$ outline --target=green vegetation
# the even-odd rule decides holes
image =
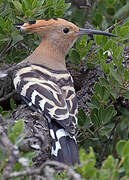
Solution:
[[[76,68],[79,65],[87,66],[90,69],[100,66],[104,74],[94,86],[94,94],[91,99],[90,103],[88,103],[90,110],[90,114],[86,115],[83,109],[80,109],[79,114],[79,128],[82,133],[83,131],[83,137],[80,137],[80,141],[85,137],[87,139],[79,144],[80,148],[80,152],[81,166],[75,168],[76,172],[80,173],[83,178],[93,180],[129,180],[129,139],[128,141],[129,133],[129,71],[128,60],[125,54],[125,47],[129,46],[129,4],[128,0],[98,0],[97,8],[92,5],[89,11],[90,17],[90,22],[96,28],[104,30],[115,24],[112,32],[118,35],[115,39],[114,37],[110,38],[103,36],[95,36],[93,41],[88,42],[88,36],[85,36],[78,40],[70,51],[69,58]],[[85,23],[79,19],[89,18],[85,12],[82,12],[75,7],[70,7],[70,3],[65,3],[65,0],[5,0],[0,0],[0,62],[9,63],[19,62],[31,53],[40,42],[40,38],[36,35],[29,35],[21,33],[14,28],[13,24],[30,20],[55,17],[62,17],[81,25]],[[12,143],[18,146],[24,137],[22,135],[24,128],[24,122],[20,119],[14,126],[12,130],[8,126],[8,136]],[[1,165],[0,170],[0,177],[2,177],[3,170],[6,165],[6,160],[9,154],[5,154],[0,148],[0,161]],[[32,166],[32,159],[35,155],[35,153],[31,152],[29,153],[21,153],[21,157],[25,158],[30,167]],[[14,171],[18,171],[22,170],[26,167],[19,162],[15,166]],[[10,116],[10,112],[4,111],[2,107],[0,107],[0,113],[3,116]],[[17,108],[12,98],[10,101],[10,105],[12,109]],[[71,15],[69,15],[68,11],[71,11]],[[76,21],[76,16],[78,16]]]

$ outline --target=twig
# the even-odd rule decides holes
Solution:
[[[25,48],[26,48],[29,54],[33,52],[33,51],[30,47],[25,44],[26,43],[21,42],[21,45]]]
[[[10,98],[15,94],[16,94],[16,91],[14,89],[12,92],[1,98],[0,99],[0,103],[1,103],[6,100]]]
[[[110,33],[115,29],[116,25],[122,25],[125,21],[125,19],[122,19],[122,20],[115,24],[114,24],[107,29]]]
[[[10,77],[10,74],[12,79],[12,74],[14,74],[14,72],[21,68],[23,68],[31,65],[31,64],[28,60],[25,64],[24,62],[22,63],[21,63],[14,65],[6,70],[4,71],[0,71],[0,78],[3,78],[3,74],[5,74],[4,78],[5,77],[9,75]]]
[[[11,45],[13,41],[13,39],[11,39],[6,46],[0,53],[0,57],[1,56],[5,53],[6,53],[7,50]]]
[[[13,47],[17,44],[21,42],[23,40],[19,40],[21,41],[18,41],[8,47],[4,52],[5,53],[6,53]]]
[[[104,144],[102,153],[101,154],[101,161],[102,161],[104,154],[110,141],[112,136],[113,136],[114,133],[117,126],[120,121],[119,117],[115,122],[114,126],[111,131],[108,139],[106,144]]]
[[[11,172],[12,174],[13,168],[19,156],[19,152],[17,148],[17,146],[13,145],[8,138],[8,137],[5,133],[3,128],[0,126],[0,143],[4,148],[6,152],[7,154],[8,152],[9,157],[7,161],[7,163],[4,169],[3,175],[1,179],[1,180],[5,180],[8,179],[8,178],[10,174]],[[4,121],[3,117],[0,115],[1,122],[2,121]]]
[[[41,168],[33,169],[35,168],[30,168],[23,171],[17,172],[15,172],[11,173],[9,177],[8,176],[8,180],[10,178],[20,177],[27,176],[39,175],[43,175],[44,173],[45,167],[48,166],[53,167],[57,170],[64,170],[68,173],[69,177],[69,179],[72,178],[70,179],[77,180],[81,180],[81,179],[80,175],[76,173],[73,169],[66,165],[65,164],[54,161],[48,161],[44,163],[39,167]]]

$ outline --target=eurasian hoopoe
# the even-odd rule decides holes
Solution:
[[[111,36],[115,36],[113,34],[101,31],[80,28],[72,23],[60,18],[55,18],[48,20],[42,20],[30,21],[27,23],[14,24],[18,29],[30,31],[28,32],[33,33],[38,33],[43,39],[39,46],[35,50],[31,55],[24,60],[24,62],[30,61],[31,65],[23,68],[17,71],[13,80],[15,88],[20,95],[23,100],[33,111],[37,111],[45,116],[48,121],[49,126],[50,130],[50,134],[53,140],[51,153],[52,159],[70,165],[74,165],[75,163],[79,163],[78,149],[76,140],[75,135],[77,123],[78,108],[77,101],[72,78],[69,72],[67,71],[65,63],[65,57],[69,50],[72,46],[77,38],[81,35],[86,34],[95,34]]]

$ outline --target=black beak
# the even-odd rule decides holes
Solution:
[[[98,30],[87,29],[81,28],[80,27],[78,34],[79,35],[87,35],[85,34],[89,35],[93,35],[94,34],[99,35],[103,35],[110,36],[117,37],[117,35],[110,33]]]

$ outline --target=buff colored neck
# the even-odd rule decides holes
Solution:
[[[58,48],[53,47],[49,41],[45,40],[44,39],[41,43],[30,56],[25,59],[24,62],[28,61],[32,63],[33,64],[40,64],[55,70],[66,70],[65,59],[65,55],[64,55],[60,52]]]

